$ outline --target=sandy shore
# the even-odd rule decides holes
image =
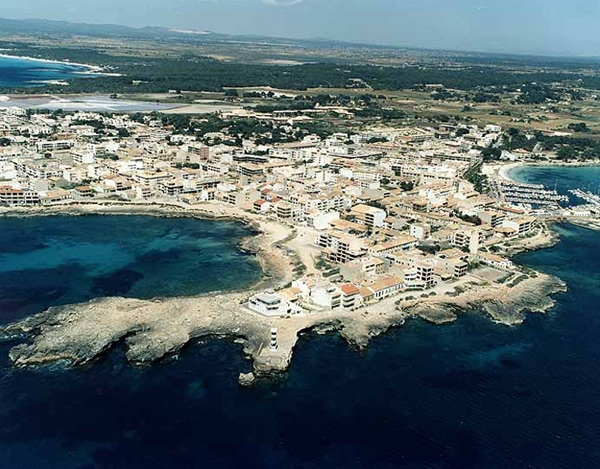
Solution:
[[[503,164],[485,164],[483,170],[484,174],[488,176],[496,177],[502,180],[513,182],[517,182],[510,177],[510,173],[513,169],[521,167],[577,167],[600,166],[600,161],[573,162],[553,161],[546,161],[542,162],[536,161],[524,161],[522,162],[515,162]]]
[[[525,166],[525,164],[520,162],[513,162],[515,163],[497,164],[492,164],[488,163],[483,165],[483,173],[487,176],[492,178],[499,179],[507,181],[513,181],[507,174],[513,169],[521,166]]]
[[[81,73],[96,73],[100,74],[103,72],[103,68],[99,66],[87,64],[56,60],[48,59],[44,59],[26,56],[20,56],[0,53],[0,57],[31,61],[45,63],[49,63],[79,67],[87,68],[90,71]]]
[[[508,181],[512,181],[514,180],[510,178],[509,173],[514,169],[519,167],[526,166],[525,164],[521,163],[510,163],[512,164],[505,165],[501,167],[498,173],[501,179]]]
[[[10,359],[18,366],[28,366],[60,361],[75,365],[91,362],[99,357],[116,342],[125,341],[127,359],[135,364],[146,364],[177,352],[192,340],[209,335],[243,340],[245,352],[254,364],[254,374],[239,377],[247,385],[257,378],[287,370],[299,335],[308,329],[323,332],[335,330],[353,346],[365,347],[373,336],[380,334],[392,327],[401,326],[407,318],[419,317],[438,324],[454,320],[461,311],[482,310],[497,322],[508,325],[519,324],[527,311],[546,311],[553,306],[551,295],[566,288],[560,280],[537,272],[525,274],[502,283],[490,283],[470,275],[451,285],[444,285],[432,292],[413,292],[390,298],[354,311],[337,310],[320,312],[286,318],[268,318],[253,313],[243,305],[257,289],[284,285],[293,279],[294,258],[309,262],[312,257],[294,252],[303,248],[294,228],[231,207],[209,204],[189,207],[177,204],[67,204],[31,209],[5,209],[0,211],[5,216],[85,215],[89,214],[175,216],[236,220],[246,222],[260,233],[243,241],[243,246],[254,251],[266,271],[265,279],[257,285],[240,291],[214,293],[192,297],[164,298],[141,300],[122,298],[99,298],[85,303],[51,308],[44,312],[1,328],[3,338],[26,337],[29,341],[11,348]],[[529,241],[528,249],[538,248],[553,242],[545,231]],[[278,329],[278,350],[269,349],[270,330],[274,327]]]

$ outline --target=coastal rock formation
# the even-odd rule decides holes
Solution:
[[[507,325],[514,325],[522,323],[527,312],[542,313],[551,309],[555,303],[551,296],[557,293],[566,291],[566,284],[558,278],[546,274],[536,273],[530,276],[522,276],[511,283],[491,286],[487,285],[479,286],[473,286],[467,291],[450,299],[437,297],[433,299],[426,299],[408,304],[405,308],[408,313],[415,315],[435,324],[443,324],[455,320],[460,311],[481,310],[490,316],[495,322]]]
[[[295,236],[294,228],[277,223],[252,219],[229,210],[210,208],[191,212],[170,207],[79,207],[62,208],[56,213],[75,215],[94,213],[140,213],[165,216],[190,216],[241,219],[252,225],[261,234],[244,240],[241,247],[257,254],[265,272],[265,280],[248,290],[235,292],[220,292],[194,297],[141,300],[125,298],[100,298],[85,303],[56,307],[0,329],[4,337],[27,337],[29,341],[10,349],[10,359],[19,367],[63,361],[76,366],[96,360],[117,341],[125,344],[127,360],[136,365],[147,364],[177,352],[192,339],[210,336],[234,338],[243,343],[245,353],[253,360],[254,372],[240,376],[240,382],[249,386],[258,377],[277,374],[288,369],[299,336],[303,331],[338,332],[352,347],[363,348],[369,344],[371,338],[402,324],[410,317],[419,317],[437,325],[452,321],[464,310],[481,310],[497,322],[510,325],[521,323],[527,311],[541,312],[553,307],[552,294],[565,290],[565,284],[558,279],[538,272],[524,272],[505,282],[470,281],[458,289],[393,297],[355,311],[335,310],[282,318],[268,318],[249,311],[244,305],[252,294],[261,289],[281,286],[291,281],[294,276],[290,250],[280,248]],[[524,251],[556,243],[556,236],[547,228],[512,249]],[[269,347],[272,328],[277,328],[277,347]],[[54,213],[52,209],[44,209],[43,215]]]
[[[52,308],[45,312],[3,328],[2,333],[10,337],[26,334],[32,342],[12,347],[9,358],[18,366],[36,365],[64,360],[73,365],[80,365],[94,360],[115,343],[125,341],[127,360],[138,365],[151,363],[177,351],[193,338],[212,336],[239,338],[243,339],[245,353],[254,360],[254,375],[262,376],[285,371],[290,363],[294,347],[301,331],[314,330],[322,332],[336,331],[350,344],[358,348],[366,348],[371,338],[405,322],[408,315],[419,316],[438,324],[454,319],[460,310],[482,309],[496,321],[505,324],[517,324],[522,322],[526,311],[546,311],[554,304],[549,295],[564,290],[564,283],[550,276],[539,274],[524,280],[515,286],[477,287],[451,299],[440,296],[424,299],[399,309],[390,301],[381,303],[370,310],[356,312],[330,311],[288,318],[266,318],[250,312],[243,305],[250,292],[218,293],[190,298],[175,298],[146,301],[122,298],[103,298],[80,304]],[[278,329],[278,349],[269,349],[270,330],[274,327]],[[247,384],[253,380],[246,376],[242,380]]]
[[[153,362],[177,351],[193,338],[209,336],[234,337],[243,339],[244,351],[253,358],[256,374],[261,375],[287,370],[299,333],[306,330],[328,326],[339,331],[348,342],[359,347],[367,346],[369,338],[403,322],[404,315],[393,310],[390,315],[343,312],[339,314],[327,312],[292,318],[265,318],[254,314],[244,308],[242,303],[247,300],[249,293],[235,293],[213,294],[192,298],[179,298],[149,301],[121,298],[102,298],[80,304],[52,308],[45,312],[5,327],[1,330],[5,337],[28,335],[32,342],[12,347],[9,358],[18,366],[36,365],[63,360],[74,366],[92,362],[117,341],[125,341],[127,359],[134,364],[140,365]],[[278,349],[273,351],[268,348],[270,333],[272,327],[278,327]]]

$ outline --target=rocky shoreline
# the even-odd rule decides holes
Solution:
[[[64,361],[73,366],[86,364],[95,360],[114,344],[123,340],[126,346],[126,357],[134,365],[144,365],[176,353],[191,340],[203,337],[214,336],[242,339],[245,353],[254,361],[254,376],[261,377],[285,371],[289,367],[294,347],[301,332],[312,330],[323,332],[337,331],[351,346],[365,348],[372,337],[382,334],[390,328],[403,325],[408,318],[418,317],[437,324],[453,321],[462,312],[481,309],[496,322],[508,325],[521,324],[527,312],[545,312],[554,305],[551,295],[565,290],[564,282],[542,274],[515,287],[475,288],[457,297],[415,302],[399,308],[389,301],[387,311],[327,312],[292,318],[267,318],[255,315],[243,307],[250,292],[214,293],[197,297],[148,300],[140,300],[121,298],[100,298],[81,304],[57,307],[2,328],[3,337],[27,337],[31,342],[17,345],[10,350],[10,359],[17,366],[29,366]],[[277,327],[279,348],[276,352],[266,349],[271,327]]]
[[[161,206],[147,205],[66,205],[33,210],[5,210],[0,214],[7,216],[88,215],[92,214],[129,215],[181,216],[243,221],[259,233],[243,240],[242,247],[255,253],[265,271],[265,279],[256,285],[240,291],[212,293],[193,297],[161,298],[142,300],[123,298],[98,298],[85,303],[57,307],[1,328],[0,333],[3,338],[25,338],[27,342],[14,346],[8,355],[15,366],[25,367],[63,361],[74,367],[92,362],[117,342],[125,342],[127,359],[134,365],[145,365],[176,353],[193,339],[212,336],[232,338],[243,342],[244,351],[253,362],[254,373],[239,376],[241,384],[252,384],[256,378],[271,376],[285,371],[291,362],[293,350],[301,333],[311,330],[322,332],[337,331],[352,347],[365,348],[372,338],[404,323],[408,318],[419,318],[437,324],[453,321],[463,311],[480,310],[497,322],[508,325],[521,324],[527,312],[545,312],[555,304],[551,296],[566,289],[561,280],[536,271],[515,284],[485,284],[471,285],[459,294],[422,295],[418,298],[402,300],[391,298],[355,311],[328,311],[287,318],[268,318],[252,313],[243,305],[256,290],[288,283],[293,277],[290,253],[278,248],[295,236],[292,228],[212,205],[200,208],[185,208],[166,204]],[[547,225],[539,235],[514,248],[512,253],[549,246],[557,242],[557,238]],[[270,332],[273,327],[278,328],[278,350],[268,348]]]
[[[566,284],[558,278],[539,273],[534,277],[530,277],[512,288],[502,285],[495,288],[481,288],[475,287],[461,295],[455,297],[450,301],[444,299],[434,302],[421,301],[407,307],[407,311],[413,316],[417,316],[433,324],[443,324],[455,321],[462,312],[475,310],[485,313],[496,323],[510,326],[522,324],[527,313],[545,313],[555,306],[553,295],[567,291]]]

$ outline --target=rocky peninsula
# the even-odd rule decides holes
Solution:
[[[237,339],[243,342],[245,352],[255,365],[253,375],[242,375],[240,381],[247,385],[256,378],[285,371],[290,363],[294,347],[301,333],[310,330],[323,332],[336,331],[351,345],[360,348],[367,346],[371,338],[416,316],[438,325],[453,320],[464,311],[479,310],[499,323],[510,325],[522,323],[526,312],[545,312],[553,306],[552,295],[565,290],[565,283],[554,277],[525,269],[520,275],[501,282],[493,282],[471,275],[465,279],[430,292],[406,292],[354,311],[334,310],[281,318],[270,318],[254,313],[245,307],[248,298],[260,289],[280,287],[292,281],[294,265],[307,255],[297,252],[295,228],[248,213],[211,204],[189,207],[173,204],[72,204],[33,209],[6,209],[1,214],[5,216],[34,216],[102,214],[176,216],[240,220],[251,225],[258,234],[243,241],[242,247],[255,253],[263,267],[266,276],[259,284],[242,291],[218,292],[192,297],[160,298],[145,300],[125,298],[99,298],[85,303],[55,307],[36,315],[3,327],[0,331],[4,339],[21,337],[28,340],[11,348],[10,358],[16,366],[32,366],[61,361],[73,366],[93,362],[118,341],[125,343],[127,359],[133,364],[144,365],[176,353],[190,341],[207,336]],[[507,253],[546,247],[556,242],[556,235],[545,225],[535,236],[506,247]],[[278,328],[278,347],[275,351],[268,347],[271,328]]]

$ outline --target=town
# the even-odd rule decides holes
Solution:
[[[0,397],[0,469],[113,469],[216,468],[271,469],[500,468],[574,468],[599,466],[600,326],[600,64],[600,1],[435,2],[388,0],[117,0],[97,3],[71,0],[4,0],[0,14]]]
[[[482,173],[482,151],[503,138],[503,129],[497,125],[460,125],[378,127],[353,133],[312,134],[295,127],[307,118],[292,112],[257,113],[244,110],[217,112],[218,118],[232,124],[200,136],[177,129],[156,114],[108,114],[89,112],[36,113],[13,107],[0,111],[0,203],[8,208],[51,207],[93,204],[172,204],[182,209],[202,206],[223,207],[256,220],[269,220],[288,227],[293,234],[275,247],[291,256],[294,268],[292,282],[254,293],[245,306],[248,312],[269,317],[285,317],[337,310],[350,311],[437,295],[457,295],[471,286],[494,282],[512,285],[522,274],[509,258],[511,246],[536,237],[544,228],[537,220],[535,207],[506,197],[506,189],[532,191],[545,189],[516,187],[494,176],[488,181]],[[275,132],[297,135],[297,141],[282,143],[260,143],[259,138],[241,139],[229,131],[241,122],[267,122]],[[482,182],[505,190],[482,191]],[[197,116],[192,119],[202,124],[211,117]]]

